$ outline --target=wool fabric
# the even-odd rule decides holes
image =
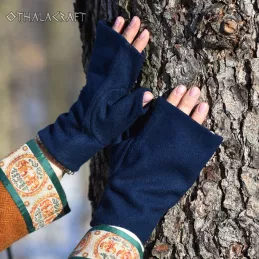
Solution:
[[[77,101],[68,112],[59,116],[55,123],[50,125],[39,132],[38,134],[42,142],[50,154],[61,164],[72,171],[76,171],[90,158],[98,151],[117,139],[126,130],[132,125],[137,118],[145,113],[147,109],[142,107],[144,91],[145,92],[150,90],[142,88],[133,89],[134,84],[137,79],[142,67],[144,60],[144,54],[139,52],[120,34],[115,31],[105,22],[101,21],[97,27],[97,35],[92,57],[88,68],[87,85],[83,88]]]
[[[154,107],[151,111],[147,122],[141,131],[135,136],[126,140],[111,148],[111,169],[107,187],[105,191],[102,199],[93,217],[91,226],[103,224],[113,225],[125,228],[137,235],[143,243],[146,242],[149,236],[162,216],[166,213],[169,208],[176,204],[185,193],[195,182],[201,171],[218,147],[222,141],[221,137],[215,134],[196,122],[184,113],[160,97],[156,102]]]

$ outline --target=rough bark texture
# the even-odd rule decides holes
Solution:
[[[83,62],[86,68],[95,34],[95,26],[98,19],[112,20],[119,14],[127,18],[137,15],[141,17],[144,25],[153,33],[147,52],[147,60],[141,78],[141,84],[152,89],[156,96],[166,94],[178,84],[197,85],[202,89],[202,99],[210,102],[211,110],[205,126],[224,137],[224,143],[202,172],[199,180],[182,200],[166,214],[157,227],[146,247],[146,258],[259,258],[259,47],[258,41],[259,9],[259,0],[253,0],[132,0],[77,0],[75,6],[76,11],[86,12],[85,22],[80,22],[81,37],[83,44]],[[94,208],[100,199],[106,182],[108,169],[104,151],[93,158],[91,169],[91,186],[89,195]]]

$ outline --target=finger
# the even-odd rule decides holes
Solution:
[[[152,93],[147,91],[147,92],[144,93],[143,100],[143,107],[147,105],[150,101],[154,99],[154,97]]]
[[[186,86],[182,85],[180,85],[174,89],[170,94],[167,99],[168,102],[175,106],[179,106],[178,105],[180,102],[183,96],[186,92],[187,90]]]
[[[150,36],[149,30],[145,29],[134,42],[133,45],[140,53],[145,49],[148,43]]]
[[[197,123],[201,124],[205,121],[206,117],[208,114],[209,109],[209,105],[206,103],[200,103],[196,108],[192,116],[192,119],[196,121]]]
[[[125,23],[125,21],[123,17],[119,16],[119,18],[118,16],[113,26],[113,28],[116,32],[121,33],[122,30]]]
[[[180,102],[178,106],[179,109],[188,115],[190,115],[190,114],[197,102],[199,98],[200,94],[200,89],[197,87],[192,87],[192,88],[187,91],[187,92],[183,97]]]
[[[140,20],[136,15],[132,20],[128,27],[126,29],[123,33],[123,35],[127,40],[130,43],[132,43],[138,32],[140,28],[141,21]]]

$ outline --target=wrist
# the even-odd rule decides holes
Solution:
[[[73,173],[64,166],[59,163],[48,151],[45,147],[43,143],[41,141],[39,137],[40,136],[36,136],[35,140],[44,155],[48,160],[54,172],[58,178],[60,180],[61,180],[65,173],[71,172],[72,173],[68,173],[71,174]]]

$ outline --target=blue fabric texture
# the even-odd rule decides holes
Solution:
[[[111,148],[111,170],[107,188],[91,222],[91,226],[106,224],[122,227],[131,231],[137,235],[143,243],[146,242],[149,236],[162,216],[166,213],[169,208],[176,204],[188,189],[194,184],[202,169],[222,142],[222,137],[212,133],[207,129],[193,120],[188,116],[162,98],[159,98],[150,112],[149,118],[144,127],[136,137],[130,138]]]
[[[143,95],[149,89],[140,88],[132,89],[135,83],[141,70],[145,58],[143,53],[139,53],[124,37],[116,32],[106,23],[102,21],[100,21],[97,27],[97,35],[92,57],[89,65],[87,79],[87,85],[83,88],[77,101],[71,108],[69,112],[59,116],[55,123],[40,131],[38,134],[45,147],[56,160],[70,170],[76,171],[90,158],[98,151],[108,145],[113,141],[132,125],[137,118],[145,113],[147,109],[142,107]]]

